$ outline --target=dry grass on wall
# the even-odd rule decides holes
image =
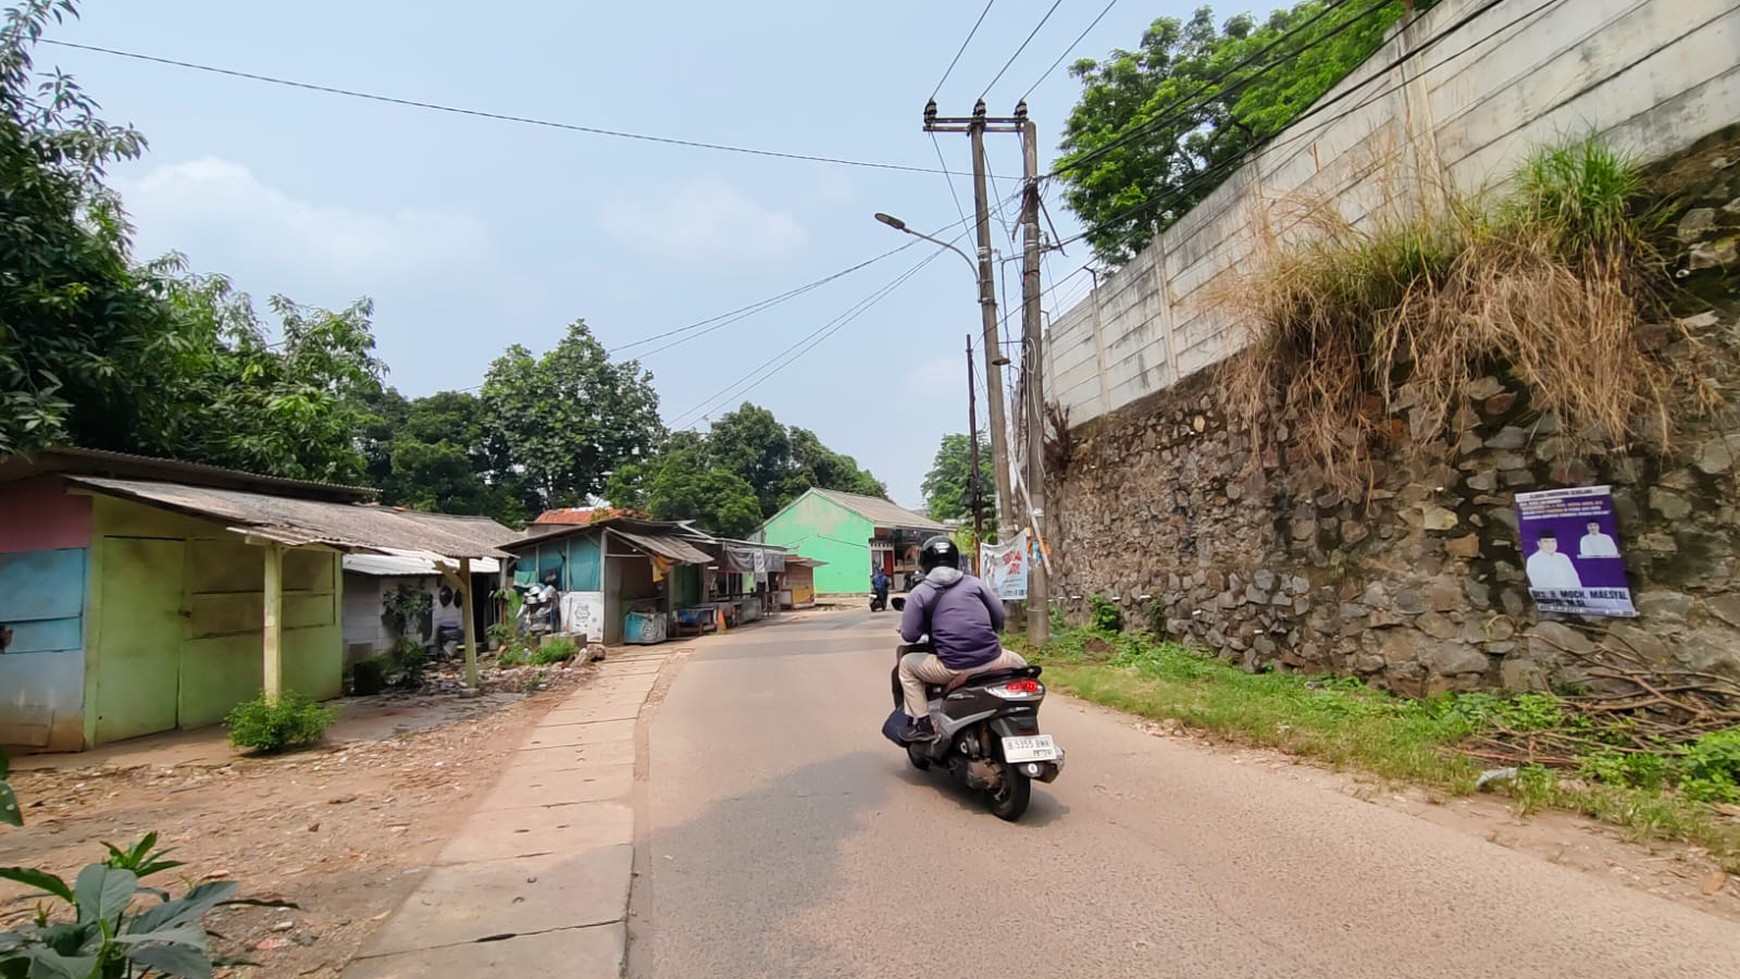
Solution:
[[[1496,201],[1453,201],[1425,214],[1356,229],[1318,208],[1298,245],[1270,242],[1239,281],[1216,298],[1257,330],[1249,351],[1232,361],[1223,390],[1229,412],[1260,432],[1272,432],[1274,419],[1289,418],[1293,437],[1332,482],[1344,487],[1365,484],[1375,462],[1399,443],[1404,455],[1442,453],[1470,383],[1499,369],[1527,384],[1535,410],[1557,414],[1569,453],[1588,454],[1631,443],[1665,451],[1677,418],[1700,415],[1722,404],[1721,396],[1697,358],[1663,358],[1665,340],[1696,342],[1675,326],[1672,337],[1661,336],[1670,282],[1651,240],[1657,226],[1635,165],[1596,141],[1537,152],[1515,175],[1508,195]]]

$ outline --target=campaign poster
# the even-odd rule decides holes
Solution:
[[[1618,543],[1618,533],[1610,486],[1566,488],[1517,494],[1516,499],[1525,570],[1535,607],[1541,612],[1620,617],[1636,616]]]
[[[980,543],[980,561],[981,577],[1000,598],[1006,601],[1023,601],[1027,595],[1029,556],[1028,535],[1022,532],[1012,544],[998,545]]]

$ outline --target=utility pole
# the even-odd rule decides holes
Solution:
[[[938,118],[936,104],[934,100],[926,104],[923,129],[927,132],[964,132],[970,135],[973,160],[980,296],[983,326],[982,342],[986,361],[988,409],[995,483],[998,500],[999,542],[1008,543],[1021,525],[1013,497],[1001,367],[1010,361],[1003,356],[997,320],[991,242],[991,222],[987,194],[983,136],[987,132],[1022,133],[1021,118],[987,118],[984,100],[977,101],[972,117]]]
[[[1032,539],[1040,558],[1029,562],[1028,615],[1028,637],[1033,644],[1043,644],[1049,637],[1049,581],[1041,543],[1049,539],[1045,533],[1044,486],[1045,401],[1043,379],[1043,330],[1041,322],[1041,251],[1039,217],[1038,158],[1036,124],[1029,118],[1024,100],[1016,108],[1016,117],[1021,120],[1024,164],[1023,204],[1024,250],[1022,282],[1023,304],[1023,364],[1026,369],[1024,386],[1027,416],[1026,488],[1033,532]]]
[[[973,531],[974,551],[970,562],[975,576],[982,573],[979,562],[979,545],[982,539],[982,507],[980,456],[977,440],[976,401],[976,385],[971,334],[966,337],[967,371],[969,402],[970,475],[969,489]]]

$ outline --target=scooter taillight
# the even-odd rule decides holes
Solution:
[[[984,688],[988,692],[1003,699],[1016,700],[1034,699],[1043,696],[1044,686],[1030,677]]]

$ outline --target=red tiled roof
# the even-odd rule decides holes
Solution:
[[[584,526],[603,520],[619,518],[644,518],[638,511],[625,508],[607,507],[569,507],[545,510],[533,521],[533,525],[569,525]]]

